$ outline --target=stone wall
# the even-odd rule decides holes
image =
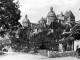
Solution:
[[[51,58],[62,57],[66,57],[70,56],[75,57],[76,56],[76,52],[74,51],[69,51],[63,52],[51,51],[41,50],[40,49],[39,54],[50,57]]]
[[[50,53],[49,57],[66,57],[70,56],[75,57],[76,53],[75,51],[69,51],[67,52],[62,52]]]

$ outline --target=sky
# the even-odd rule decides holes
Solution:
[[[50,11],[50,7],[52,6],[54,11],[56,15],[61,13],[62,11],[64,15],[66,13],[64,12],[71,10],[75,16],[75,20],[77,21],[80,20],[80,9],[79,11],[80,5],[80,0],[19,0],[21,7],[20,8],[21,12],[21,16],[22,16],[20,20],[21,23],[27,13],[28,18],[30,21],[31,22],[35,23],[39,21],[41,18],[42,17],[47,17],[48,12]]]

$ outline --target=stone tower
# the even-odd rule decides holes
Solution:
[[[47,16],[47,25],[48,25],[52,24],[50,23],[56,21],[56,15],[54,11],[53,12],[53,7],[50,7],[50,11]]]
[[[25,19],[23,20],[22,25],[24,27],[30,27],[30,22],[28,18],[27,19],[27,15],[25,15]]]

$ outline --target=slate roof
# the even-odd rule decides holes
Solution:
[[[74,13],[73,15],[72,11],[66,11],[65,16],[66,17],[71,17],[75,18]]]

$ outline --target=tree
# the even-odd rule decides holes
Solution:
[[[63,27],[64,26],[60,23],[56,22],[52,22],[49,27],[52,29],[58,29],[58,28],[62,29]]]
[[[30,30],[27,28],[23,28],[25,29],[20,29],[18,33],[19,37],[19,41],[18,39],[21,49],[22,47],[22,49],[26,47],[28,49],[26,51],[28,52],[30,49]]]
[[[19,2],[14,3],[14,0],[0,0],[0,27],[3,27],[5,29],[10,29],[14,30],[16,28],[14,27],[18,27],[16,26],[21,24],[17,21],[20,19],[20,10],[18,9],[19,7]]]
[[[26,28],[23,29],[22,27],[21,29],[19,29],[17,34],[18,34],[19,37],[17,38],[14,36],[17,35],[13,32],[10,32],[11,38],[10,36],[11,44],[11,45],[14,50],[21,51],[22,50],[27,52],[30,51],[30,42],[29,44],[30,40],[29,38],[30,34],[30,30],[29,30]],[[26,49],[25,50],[25,48],[26,48]]]
[[[38,33],[33,36],[32,35],[30,42],[31,40],[31,44],[35,49],[36,47],[40,49],[53,50],[57,51],[58,49],[58,42],[61,37],[61,35],[63,32],[63,27],[60,23],[56,22],[55,22],[51,23],[51,24],[48,29],[46,28],[41,32]],[[53,32],[50,30],[51,28],[53,31]]]
[[[74,40],[78,39],[79,41],[80,37],[80,23],[78,24],[77,24],[73,27],[71,31],[71,35],[76,39]]]
[[[50,32],[48,28],[47,30],[44,29],[43,31],[38,33],[31,37],[31,41],[30,39],[32,47],[36,49],[36,48],[48,50],[58,50],[58,42],[55,40],[57,40],[61,37],[59,37],[61,32],[59,29],[55,31],[55,34],[54,32],[52,33],[53,32],[49,33]],[[59,30],[59,31],[58,32],[58,30]]]
[[[46,44],[45,46],[47,36],[48,30],[43,30],[43,31],[38,33],[34,35],[30,38],[30,42],[33,49],[34,48],[36,51],[36,48],[41,49],[46,49]]]
[[[19,6],[20,8],[18,0],[15,4],[14,1],[15,0],[0,0],[0,29],[2,26],[2,30],[0,32],[3,37],[4,37],[4,35],[6,32],[10,34],[10,36],[14,35],[12,36],[14,37],[9,37],[9,38],[11,41],[11,46],[17,45],[18,47],[19,45],[19,38],[18,40],[15,36],[15,32],[13,31],[15,31],[19,28],[17,27],[21,27],[21,24],[18,22],[21,16],[20,15],[21,11],[20,13]]]
[[[65,26],[60,23],[56,22],[52,22],[50,25],[50,28],[54,30],[53,31],[54,40],[59,40],[61,38],[61,34],[62,34],[66,27],[67,26],[63,27]]]

